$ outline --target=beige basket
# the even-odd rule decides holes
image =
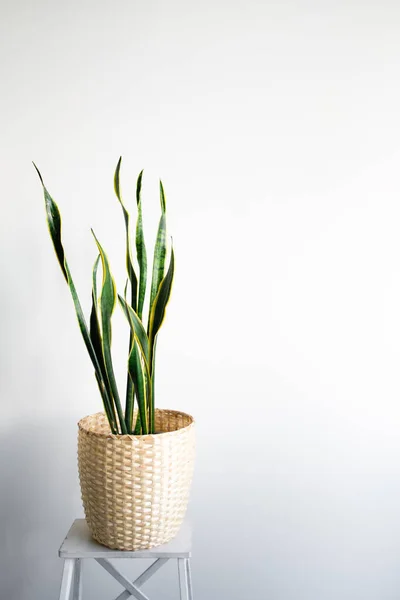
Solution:
[[[93,538],[102,544],[111,548],[125,550],[147,549],[166,543],[177,534],[186,512],[194,465],[194,422],[192,417],[182,412],[156,409],[155,422],[157,434],[141,436],[111,434],[108,422],[103,412],[85,417],[79,422],[78,453],[78,464],[83,504],[87,522]]]

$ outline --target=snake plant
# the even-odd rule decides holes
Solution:
[[[130,434],[143,435],[155,433],[155,361],[157,337],[165,316],[166,308],[170,296],[174,273],[174,256],[172,240],[168,268],[166,264],[167,248],[166,223],[166,203],[163,185],[160,180],[160,195],[161,213],[154,250],[151,284],[148,296],[148,323],[144,324],[143,311],[146,300],[147,276],[147,256],[143,230],[141,190],[143,171],[138,176],[136,188],[136,200],[137,214],[135,234],[135,241],[138,275],[135,269],[131,239],[130,215],[121,197],[120,182],[121,157],[116,167],[114,178],[114,189],[122,210],[125,224],[127,280],[123,296],[118,295],[106,253],[92,230],[98,253],[92,271],[92,301],[89,328],[86,322],[63,247],[61,231],[61,215],[57,205],[45,187],[41,174],[35,164],[43,188],[48,228],[61,269],[70,291],[83,338],[90,357],[108,421],[112,434]],[[126,317],[130,330],[125,404],[123,408],[114,372],[111,350],[112,328],[112,316],[117,300]],[[102,283],[99,297],[97,286],[97,273],[100,262],[102,270]],[[136,398],[137,412],[133,411]]]

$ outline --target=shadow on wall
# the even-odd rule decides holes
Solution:
[[[62,566],[57,554],[59,546],[73,518],[82,514],[77,475],[76,446],[76,430],[67,417],[66,427],[54,429],[42,422],[28,423],[3,434],[0,439],[0,478],[2,490],[0,500],[0,519],[2,526],[2,542],[0,548],[0,597],[5,600],[32,600],[36,598],[43,600],[54,600],[58,595],[61,570]]]

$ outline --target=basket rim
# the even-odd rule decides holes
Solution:
[[[114,434],[110,432],[105,433],[85,427],[85,421],[91,417],[102,416],[106,418],[104,410],[84,416],[77,423],[79,429],[87,434],[106,439],[123,439],[140,440],[159,439],[162,437],[172,435],[194,427],[195,421],[192,415],[179,410],[156,408],[156,412],[166,412],[184,416],[189,418],[190,422],[186,425],[175,430],[171,431],[162,432],[154,434],[143,434],[139,435],[127,434]]]

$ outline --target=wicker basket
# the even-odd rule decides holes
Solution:
[[[140,436],[111,434],[107,420],[103,412],[85,417],[79,422],[78,453],[78,464],[83,504],[87,522],[93,538],[102,544],[114,549],[127,550],[147,549],[166,543],[176,535],[181,525],[186,511],[193,471],[194,457],[194,422],[192,417],[182,412],[156,409],[155,422],[157,434]]]

